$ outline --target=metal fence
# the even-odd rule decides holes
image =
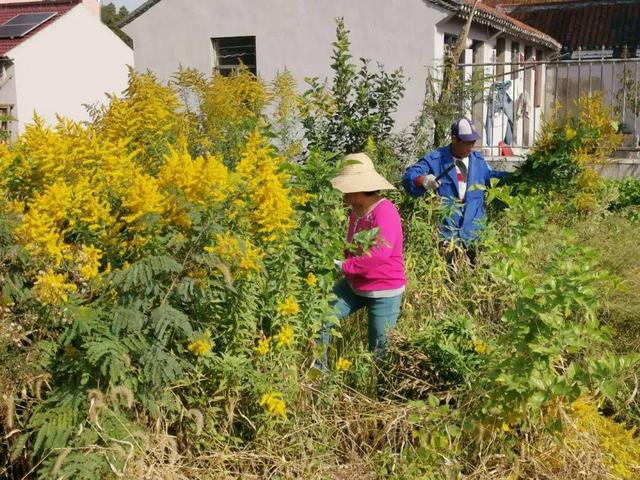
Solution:
[[[459,64],[465,78],[470,81],[473,77],[481,82],[480,94],[465,108],[472,116],[476,125],[483,130],[482,146],[487,155],[517,155],[526,152],[532,145],[544,121],[554,114],[563,114],[575,108],[575,101],[584,94],[602,92],[605,104],[610,108],[624,135],[623,145],[619,149],[618,155],[640,159],[640,59],[582,58],[558,61],[537,61],[533,58],[515,63],[485,63]],[[554,107],[558,104],[562,107],[558,110]]]

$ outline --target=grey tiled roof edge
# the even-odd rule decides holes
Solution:
[[[147,0],[147,1],[135,9],[126,17],[122,21],[118,23],[118,27],[121,28],[125,26],[132,21],[144,13],[151,8],[162,0]]]

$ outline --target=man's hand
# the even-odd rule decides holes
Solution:
[[[440,183],[436,178],[434,175],[430,174],[423,177],[425,178],[422,181],[422,186],[427,190],[433,190],[437,189],[440,185]]]
[[[337,272],[342,273],[342,266],[344,262],[340,260],[334,259],[334,265],[336,269]]]

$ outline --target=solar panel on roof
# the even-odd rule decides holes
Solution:
[[[4,25],[21,25],[32,24],[39,25],[44,22],[56,15],[56,12],[38,12],[40,13],[35,13],[19,14],[3,24]]]
[[[56,12],[42,12],[40,13],[30,13],[17,15],[2,25],[0,25],[0,38],[21,38],[56,15]]]

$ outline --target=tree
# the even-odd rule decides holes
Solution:
[[[133,40],[123,32],[117,25],[130,14],[127,8],[123,6],[118,9],[112,2],[101,6],[101,20],[106,25],[130,47],[133,47]]]
[[[456,86],[460,80],[460,72],[457,71],[457,64],[461,55],[464,51],[467,39],[477,6],[479,0],[475,0],[460,36],[454,47],[445,53],[441,89],[438,103],[441,105],[449,105],[452,100]],[[448,135],[448,129],[450,122],[442,122],[436,121],[434,132],[434,144],[437,146],[443,145]]]

